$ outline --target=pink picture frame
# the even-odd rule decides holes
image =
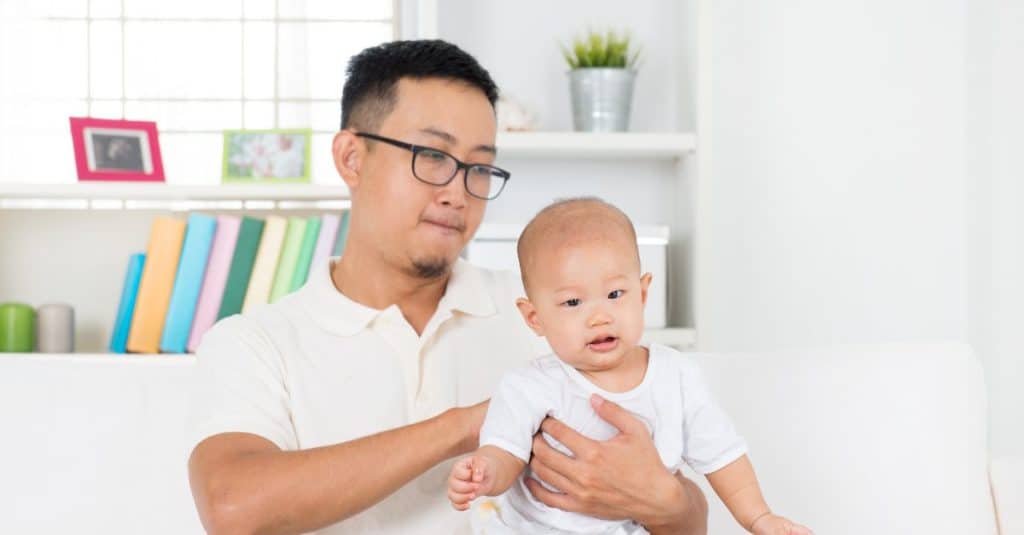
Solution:
[[[165,181],[156,123],[149,121],[134,121],[78,117],[69,117],[70,125],[79,181],[130,181],[161,182]]]

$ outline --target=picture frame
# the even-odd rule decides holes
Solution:
[[[156,123],[151,121],[138,121],[107,119],[88,117],[69,117],[78,181],[125,181],[164,182],[165,179]]]
[[[310,183],[312,129],[265,129],[263,130],[224,130],[224,148],[222,164],[222,183],[270,184],[279,183],[283,184]]]

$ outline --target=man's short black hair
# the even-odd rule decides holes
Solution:
[[[494,107],[498,94],[498,89],[488,72],[472,56],[455,45],[442,40],[406,40],[389,42],[365,49],[350,59],[341,102],[341,129],[353,127],[367,131],[375,131],[383,120],[396,104],[396,85],[401,78],[408,77],[416,79],[439,78],[460,81],[480,89]]]

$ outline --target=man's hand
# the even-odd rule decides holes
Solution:
[[[549,418],[542,423],[541,429],[566,446],[575,456],[569,457],[554,449],[538,433],[533,442],[533,457],[529,465],[535,475],[562,492],[552,492],[531,478],[526,483],[533,495],[544,504],[565,510],[608,519],[633,519],[649,528],[677,521],[690,501],[684,499],[685,492],[680,481],[664,467],[646,427],[618,405],[594,395],[591,399],[592,405],[600,417],[616,427],[621,433],[605,442],[588,439],[555,419]]]
[[[466,511],[469,507],[469,502],[479,496],[487,495],[491,492],[495,479],[495,467],[485,455],[472,455],[458,461],[452,468],[448,483],[448,496],[455,510]]]
[[[755,520],[751,528],[753,535],[814,535],[811,530],[803,526],[794,523],[786,518],[772,514],[766,514]]]

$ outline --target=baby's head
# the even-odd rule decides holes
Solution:
[[[638,343],[643,332],[643,309],[652,275],[641,273],[636,236],[631,221],[621,210],[597,198],[580,198],[556,202],[539,212],[523,231],[518,244],[518,257],[527,298],[517,300],[517,305],[527,323],[538,335],[545,336],[555,353],[565,362],[582,371],[602,371],[616,367]]]

